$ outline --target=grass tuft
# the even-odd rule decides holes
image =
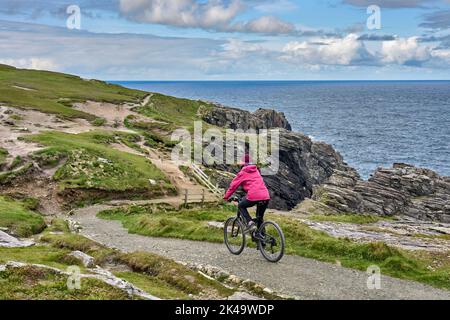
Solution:
[[[28,209],[26,204],[3,197],[0,197],[0,227],[8,228],[9,232],[19,237],[29,237],[35,234],[42,232],[46,227],[45,221],[41,215]]]

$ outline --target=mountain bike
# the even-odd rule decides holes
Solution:
[[[285,238],[281,228],[280,228],[278,224],[272,221],[264,221],[257,231],[252,232],[251,237],[254,243],[256,241],[257,248],[266,260],[273,263],[279,262],[284,255],[285,249]],[[246,238],[251,232],[246,228],[246,224],[244,219],[238,210],[237,216],[229,218],[225,223],[224,228],[224,240],[227,247],[230,252],[235,255],[239,255],[244,251],[246,244]],[[235,198],[232,200],[239,202],[240,199]]]

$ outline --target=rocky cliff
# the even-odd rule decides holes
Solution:
[[[271,109],[259,109],[253,113],[238,109],[225,107],[216,103],[213,108],[206,111],[202,116],[204,121],[217,126],[236,130],[237,129],[242,129],[244,130],[253,129],[257,130],[275,128],[282,128],[291,131],[292,129],[284,114]]]
[[[356,171],[345,164],[341,155],[329,145],[321,142],[314,142],[304,134],[290,131],[291,126],[283,114],[272,110],[265,110],[261,109],[252,114],[246,111],[221,106],[210,111],[203,119],[208,123],[229,128],[249,129],[280,128],[280,167],[277,175],[264,177],[272,196],[271,207],[286,210],[292,209],[301,201],[312,196],[314,187],[324,183],[338,170],[353,175],[357,175]],[[215,177],[220,187],[226,188],[233,176],[225,173],[229,172],[237,173],[240,168],[223,165],[214,167],[216,173]]]
[[[442,177],[432,170],[420,168],[405,164],[394,164],[393,168],[380,168],[366,181],[360,180],[359,177],[337,171],[321,186],[316,188],[313,196],[314,200],[318,201],[339,212],[355,212],[389,216],[403,214],[425,220],[437,220],[450,223],[450,177]]]
[[[405,164],[395,164],[391,169],[379,168],[368,181],[362,180],[356,170],[347,165],[339,153],[326,143],[313,141],[302,133],[290,131],[291,127],[284,114],[271,110],[259,110],[252,114],[246,111],[219,106],[212,110],[204,118],[205,122],[229,128],[252,129],[280,127],[280,168],[277,175],[264,177],[272,196],[271,207],[286,210],[292,209],[305,199],[310,198],[326,213],[356,213],[382,215],[398,215],[403,214],[422,219],[450,222],[450,177],[442,177],[432,170],[424,169]],[[238,173],[239,167],[225,166],[214,166],[217,181],[222,188],[226,188],[234,175],[229,173]]]

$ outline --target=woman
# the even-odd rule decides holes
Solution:
[[[235,192],[241,185],[246,193],[246,197],[241,200],[238,205],[239,211],[247,224],[247,230],[253,230],[260,227],[264,220],[264,215],[270,200],[269,192],[259,171],[256,165],[250,163],[248,154],[245,157],[245,163],[241,171],[237,175],[231,183],[229,188],[224,196],[224,200],[228,201]],[[257,207],[256,218],[257,226],[254,221],[251,217],[247,209],[256,205]]]

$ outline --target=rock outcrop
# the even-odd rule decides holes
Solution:
[[[303,134],[280,129],[280,152],[279,157],[280,165],[277,175],[272,175],[264,176],[265,181],[270,191],[272,200],[269,207],[282,210],[289,210],[293,208],[301,201],[312,196],[314,188],[326,182],[336,171],[340,171],[349,175],[354,175],[359,177],[355,170],[348,166],[343,160],[342,156],[334,150],[332,146],[321,142],[314,142],[307,136]],[[220,188],[227,188],[234,175],[240,170],[240,166],[220,165],[209,167],[215,169],[211,172]]]
[[[0,247],[15,248],[29,247],[34,245],[35,244],[33,241],[29,240],[20,240],[0,230]]]
[[[292,130],[291,126],[283,113],[268,109],[259,109],[253,113],[238,109],[225,107],[221,105],[215,104],[213,108],[206,111],[202,114],[202,117],[205,122],[221,127],[232,129],[240,129],[244,130],[253,129],[257,130],[275,128],[282,128],[290,131]]]
[[[271,207],[283,210],[289,210],[293,208],[301,201],[312,196],[314,187],[327,181],[337,169],[352,175],[357,175],[356,171],[345,164],[341,155],[328,144],[320,142],[314,142],[307,136],[301,133],[291,131],[291,126],[283,114],[272,110],[259,109],[254,113],[218,105],[203,115],[204,121],[211,124],[232,129],[255,130],[274,128],[280,128],[280,167],[277,175],[268,176],[264,177],[272,198]],[[237,173],[240,168],[227,165],[215,165],[214,167],[216,181],[221,188],[227,188],[233,176],[225,173]]]
[[[389,216],[403,214],[424,220],[438,220],[444,222],[450,222],[450,178],[440,176],[432,170],[419,168],[406,164],[394,164],[393,168],[380,168],[366,181],[361,180],[356,176],[349,176],[337,170],[323,185],[316,188],[314,193],[313,198],[340,212],[355,212]]]
[[[379,168],[368,181],[362,180],[356,170],[347,165],[340,154],[327,144],[313,141],[308,137],[300,133],[290,131],[291,127],[284,115],[271,110],[259,110],[252,114],[246,111],[218,106],[203,117],[206,122],[219,126],[236,129],[247,129],[280,128],[280,168],[276,175],[264,177],[272,196],[271,207],[283,210],[290,210],[306,199],[311,198],[322,212],[333,213],[357,213],[381,215],[408,215],[417,219],[450,222],[450,177],[442,177],[432,170],[424,169],[405,164],[395,164],[391,169]],[[240,168],[231,166],[222,165],[213,167],[218,185],[223,188],[227,188],[231,180]]]

